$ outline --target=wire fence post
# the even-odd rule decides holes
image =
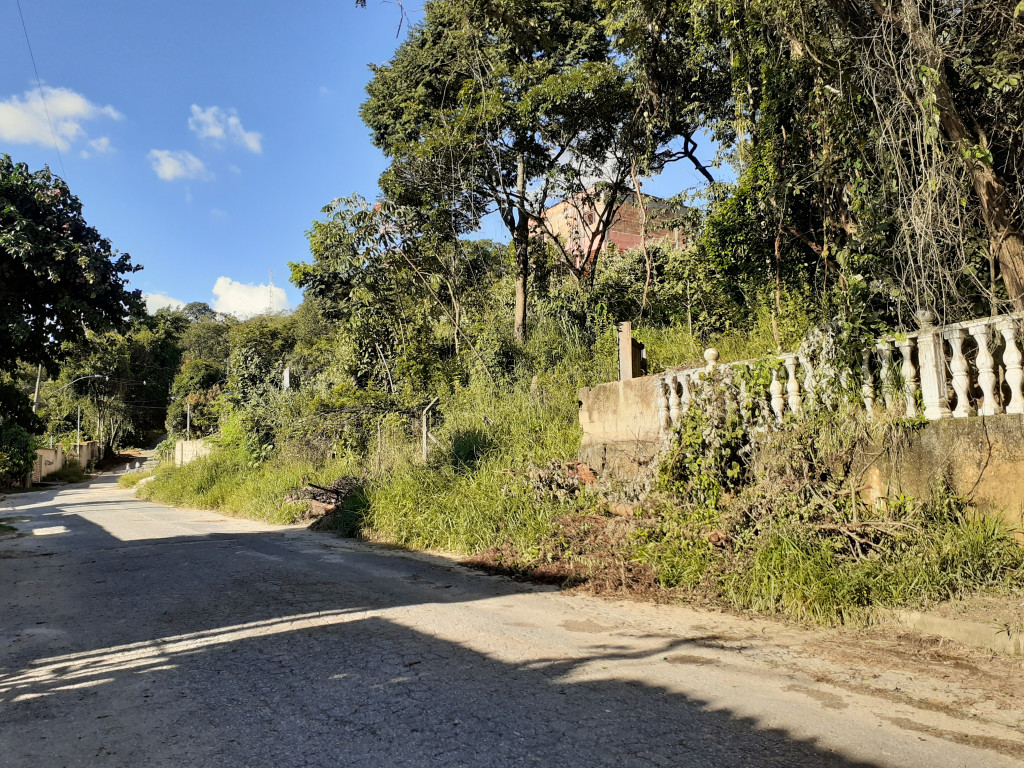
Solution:
[[[426,463],[428,456],[428,437],[430,437],[428,427],[428,418],[429,412],[438,401],[439,397],[435,397],[426,407],[423,412],[421,417],[422,425],[422,451],[423,461]]]

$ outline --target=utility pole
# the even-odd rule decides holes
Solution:
[[[190,403],[187,402],[186,405],[187,423],[186,430],[188,440],[191,440],[190,426],[191,422]]]
[[[81,407],[79,404],[78,409],[78,419],[77,434],[76,453],[80,461],[81,445]]]
[[[41,379],[42,367],[39,363],[37,370],[37,380],[36,382],[34,396],[32,412],[37,414],[40,397]]]

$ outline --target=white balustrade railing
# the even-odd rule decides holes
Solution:
[[[1024,413],[1024,346],[1022,342],[1024,312],[978,319],[936,327],[930,312],[919,312],[920,331],[878,339],[874,345],[862,351],[860,370],[843,372],[844,381],[856,377],[868,416],[882,409],[912,418],[921,413],[929,420]],[[800,354],[779,355],[768,390],[768,404],[779,422],[789,413],[799,414],[805,406],[816,402],[816,363]],[[659,419],[666,433],[679,423],[693,401],[693,393],[702,375],[726,366],[718,364],[719,352],[711,348],[704,352],[705,367],[671,370],[659,375]],[[747,394],[740,384],[740,399],[747,400]],[[727,365],[750,366],[750,360]]]

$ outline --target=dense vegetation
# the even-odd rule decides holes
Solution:
[[[851,454],[864,439],[894,440],[914,423],[864,424],[854,407],[857,382],[837,382],[831,406],[779,430],[715,407],[717,382],[708,382],[707,407],[691,410],[651,491],[623,517],[608,514],[619,488],[567,493],[538,483],[538,469],[574,458],[578,449],[577,388],[615,378],[615,322],[632,320],[654,370],[698,360],[705,346],[718,346],[724,361],[795,349],[813,328],[827,328],[834,348],[854,350],[879,330],[904,328],[921,306],[951,320],[1021,305],[1024,274],[1022,211],[1024,25],[1010,2],[966,6],[940,1],[894,4],[822,0],[722,2],[434,0],[388,64],[375,68],[362,116],[390,161],[376,202],[350,196],[329,202],[309,229],[310,259],[291,268],[305,301],[294,314],[237,321],[198,305],[69,343],[45,413],[52,434],[67,436],[80,403],[109,441],[136,439],[155,422],[137,407],[151,402],[174,439],[210,435],[216,451],[177,470],[163,463],[139,493],[150,498],[287,522],[301,519],[306,506],[287,497],[298,486],[347,478],[348,494],[330,523],[338,532],[480,555],[494,568],[629,588],[670,587],[748,608],[834,622],[863,606],[940,599],[980,586],[1022,584],[1024,560],[1009,534],[939,490],[935,499],[901,500],[866,527],[850,484]],[[672,202],[682,244],[648,243],[635,253],[552,239],[541,214],[554,200],[615,204],[672,161],[691,163],[707,182]],[[472,232],[489,212],[506,224],[509,245],[471,239]],[[423,412],[430,408],[428,437],[421,434]]]
[[[125,275],[139,270],[128,255],[115,252],[110,243],[83,219],[81,202],[70,191],[64,181],[47,170],[31,172],[24,163],[15,163],[8,154],[0,154],[0,485],[20,478],[30,469],[35,457],[36,436],[43,426],[23,394],[27,381],[41,380],[44,368],[56,374],[72,348],[79,350],[71,356],[81,357],[93,334],[122,331],[143,312],[139,293],[127,291]],[[99,396],[94,398],[99,417]]]

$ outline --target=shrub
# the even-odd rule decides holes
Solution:
[[[37,440],[25,429],[12,421],[0,422],[0,484],[9,484],[17,482],[32,470],[36,458]]]

